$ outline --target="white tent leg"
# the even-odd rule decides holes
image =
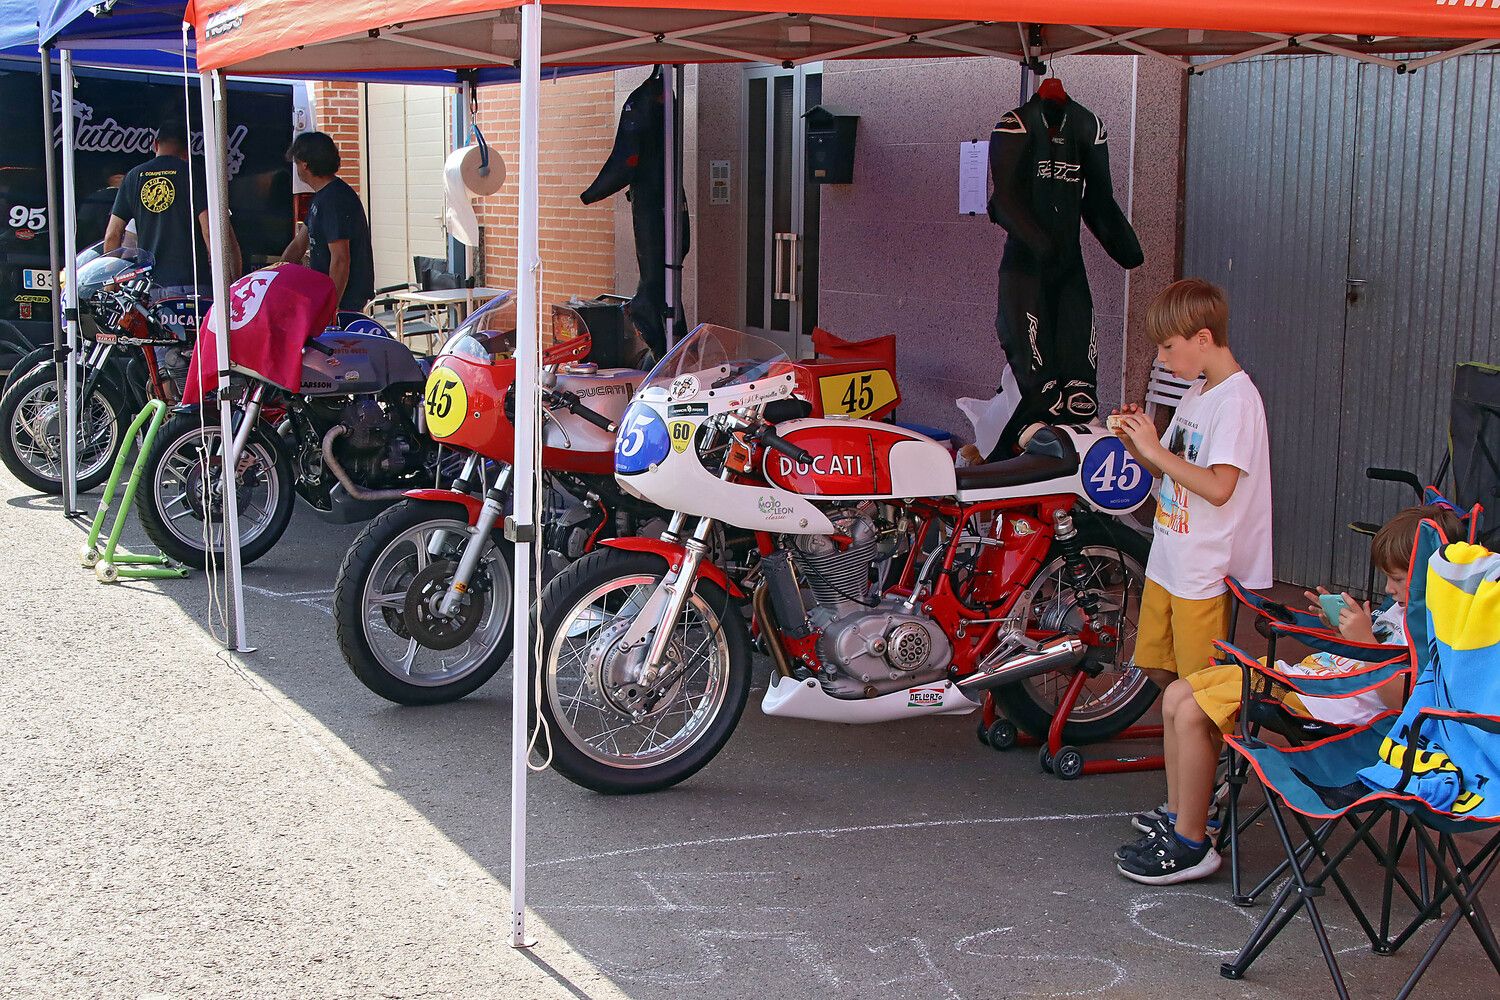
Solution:
[[[71,110],[75,84],[71,52],[65,49],[61,53],[62,129],[62,188],[63,216],[61,221],[64,244],[67,304],[65,308],[67,331],[66,382],[61,395],[64,401],[62,425],[64,476],[64,512],[71,517],[79,513],[76,483],[77,462],[78,384],[78,356],[80,348],[79,304],[76,299],[77,281],[77,256],[75,154],[75,120]],[[45,141],[51,142],[50,132]]]
[[[57,168],[53,141],[54,117],[52,106],[52,50],[45,47],[39,50],[41,79],[48,244],[52,294],[51,338],[53,350],[54,379],[57,386],[64,386],[66,379],[64,324],[59,277],[63,266],[59,235],[60,216],[57,195]],[[62,479],[65,512],[72,510],[76,496],[76,481],[73,467],[65,461],[62,465]]]
[[[513,513],[507,532],[515,543],[513,609],[514,638],[512,716],[510,880],[512,904],[510,946],[521,949],[535,943],[526,936],[525,917],[528,749],[527,714],[530,675],[534,669],[531,607],[533,539],[537,528],[532,494],[539,474],[536,445],[538,357],[540,336],[538,206],[539,180],[539,110],[542,4],[534,2],[521,6],[521,39],[517,287],[518,293]]]
[[[664,239],[665,335],[664,342],[669,352],[676,344],[676,313],[678,302],[674,279],[675,270],[679,260],[678,247],[678,215],[677,124],[679,113],[677,106],[676,75],[674,67],[668,66],[662,69],[663,100],[664,188],[664,209],[665,220]]]
[[[224,552],[233,618],[232,648],[239,652],[251,651],[246,644],[239,535],[237,494],[233,484],[238,457],[234,450],[234,433],[232,409],[228,398],[230,358],[228,328],[229,282],[226,264],[227,186],[223,124],[222,73],[213,71],[200,73],[200,99],[202,111],[204,162],[206,177],[210,238],[209,252],[215,308],[212,312],[218,374],[223,483]]]

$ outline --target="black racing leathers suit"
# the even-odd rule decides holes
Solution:
[[[1022,395],[1021,403],[1002,434],[992,459],[1014,454],[1018,434],[1032,422],[1082,423],[1097,414],[1097,349],[1090,292],[1080,244],[1080,219],[1113,259],[1128,270],[1144,261],[1138,238],[1112,194],[1105,127],[1093,113],[1071,99],[1061,103],[1036,97],[1002,117],[991,136],[989,160],[994,192],[989,203],[989,216],[1009,234],[1000,266],[996,331]]]
[[[628,316],[658,359],[665,355],[666,282],[665,249],[665,174],[663,76],[658,70],[629,95],[623,107],[612,151],[592,184],[579,196],[584,204],[593,204],[629,186],[639,281],[635,294],[626,307]],[[684,207],[678,222],[680,252],[684,257],[690,248],[689,217]],[[684,322],[680,302],[676,308],[678,324]]]

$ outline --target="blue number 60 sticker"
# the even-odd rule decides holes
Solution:
[[[1152,486],[1152,478],[1143,466],[1131,457],[1119,439],[1110,437],[1097,440],[1085,455],[1081,465],[1080,476],[1084,493],[1088,500],[1100,509],[1118,512],[1131,510],[1144,501]]]

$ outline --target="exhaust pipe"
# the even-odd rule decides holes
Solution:
[[[351,497],[357,500],[368,502],[377,502],[398,501],[404,498],[406,489],[392,489],[374,490],[365,488],[354,482],[347,472],[334,456],[333,443],[346,432],[346,427],[341,424],[335,426],[328,431],[322,442],[322,455],[324,463]]]
[[[956,685],[965,692],[985,691],[1044,673],[1071,669],[1081,663],[1087,653],[1088,646],[1076,636],[1062,636],[1043,643],[1035,650],[1004,659],[999,664],[958,680]]]

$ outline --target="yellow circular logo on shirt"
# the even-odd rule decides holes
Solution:
[[[140,199],[142,207],[148,211],[157,214],[164,212],[172,205],[175,199],[175,187],[170,179],[166,177],[155,177],[146,181],[141,188]]]
[[[467,392],[459,375],[451,369],[440,367],[434,369],[427,379],[424,397],[427,427],[431,436],[437,439],[445,438],[455,433],[463,423],[467,414]]]

